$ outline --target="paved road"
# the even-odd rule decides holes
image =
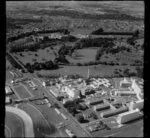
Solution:
[[[6,53],[7,56],[11,57],[11,59],[15,61],[20,67],[21,65],[21,67],[25,72],[29,72],[28,71],[21,62],[16,59],[8,50]]]
[[[68,113],[67,109],[64,108],[62,104],[58,101],[57,100],[54,95],[49,92],[49,90],[44,87],[41,82],[38,78],[33,78],[36,80],[37,80],[39,85],[44,89],[48,96],[50,101],[53,101],[59,105],[66,115],[67,114],[71,119],[69,120],[73,120],[71,123],[73,124],[74,121],[76,124],[76,127],[77,125],[79,129],[80,127],[81,131],[82,129],[85,135],[83,136],[92,137],[92,136],[88,131],[81,127],[81,126],[75,118],[69,113]]]
[[[6,106],[6,111],[11,112],[17,115],[22,118],[23,122],[24,120],[25,128],[25,133],[26,137],[34,137],[33,123],[31,117],[25,112],[24,111],[17,108],[13,107]]]

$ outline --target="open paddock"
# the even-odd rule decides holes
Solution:
[[[68,58],[69,62],[74,63],[83,63],[93,61],[95,61],[95,58],[97,51],[98,48],[94,47],[96,48],[92,47],[90,48],[77,49],[73,54],[73,56]]]
[[[52,60],[55,58],[54,51],[52,50],[48,47],[44,49],[40,49],[36,52],[18,52],[14,55],[24,64],[28,63],[33,64],[35,62],[42,62]]]
[[[24,123],[22,119],[18,116],[10,112],[6,112],[5,121],[5,133],[6,131],[5,136],[7,137],[11,137],[9,136],[14,137],[23,137],[25,136]]]
[[[58,69],[49,71],[47,70],[35,71],[38,73],[46,77],[48,77],[48,75],[75,75],[77,74],[84,77],[87,77],[88,71],[88,66],[62,66]],[[110,76],[110,77],[114,76],[114,70],[117,69],[124,69],[124,66],[118,66],[102,65],[91,65],[93,66],[89,66],[89,70],[90,76],[99,77],[106,77]],[[131,68],[129,69],[133,71],[135,68],[136,67],[131,67],[127,65],[126,68]]]
[[[24,104],[19,107],[20,108],[22,109],[30,115],[33,121],[35,136],[36,137],[41,137],[50,136],[48,137],[52,136],[55,133],[56,129],[54,125],[47,121],[47,119],[43,116],[42,112],[33,105],[29,104]]]
[[[26,89],[28,88],[24,88],[26,87],[22,85],[18,85],[13,88],[16,95],[19,99],[22,99],[32,97],[32,94]]]

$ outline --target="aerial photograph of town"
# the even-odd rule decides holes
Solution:
[[[84,137],[144,137],[143,126],[144,84],[143,74],[144,62],[144,1],[6,1],[6,70],[5,93],[5,118],[4,133],[6,138],[17,137],[36,137],[69,137],[73,138]]]

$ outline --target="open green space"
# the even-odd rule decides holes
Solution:
[[[54,132],[55,134],[56,129],[53,124],[51,124],[48,122],[47,121],[43,115],[35,106],[28,104],[24,104],[19,107],[22,109],[30,115],[33,121],[34,129],[35,137],[43,137],[49,135],[47,136],[51,136]]]
[[[31,95],[29,93],[23,86],[20,85],[15,87],[14,88],[16,92],[19,96],[21,99],[22,97],[22,99],[31,97]]]
[[[48,75],[75,75],[77,74],[84,77],[87,77],[88,71],[88,66],[61,66],[59,69],[55,70],[48,71],[47,69],[47,71],[43,70],[39,71],[36,71],[37,73],[42,75],[43,76],[48,77]],[[114,72],[116,68],[121,70],[124,69],[124,66],[117,66],[101,65],[92,65],[94,66],[89,66],[89,72],[90,76],[108,77],[115,76]],[[131,71],[134,71],[135,67],[133,67],[131,68],[130,66],[126,65],[126,67],[130,68]]]
[[[24,123],[22,119],[18,116],[12,113],[8,112],[6,112],[5,121],[5,125],[7,126],[10,131],[11,135],[11,137],[24,137],[25,135],[25,131],[24,133],[25,129],[24,131],[25,127],[24,129]]]
[[[68,57],[68,61],[71,63],[83,63],[92,61],[96,61],[95,60],[96,53],[98,48],[94,48],[90,47],[92,48],[87,48],[79,49],[75,50],[72,57]]]
[[[16,53],[17,58],[24,64],[29,63],[33,64],[35,62],[43,62],[51,60],[54,60],[55,57],[54,50],[51,50],[49,46],[48,48],[42,49],[40,49],[36,52],[20,52]]]

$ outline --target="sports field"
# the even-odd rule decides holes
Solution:
[[[25,88],[23,85],[18,85],[20,86],[15,86],[14,88],[16,96],[20,99],[28,98],[32,96]]]
[[[25,135],[24,129],[24,125],[23,120],[20,120],[22,119],[18,116],[12,113],[8,112],[6,112],[5,121],[5,136],[8,137],[24,137]]]
[[[34,129],[35,137],[43,137],[48,136],[50,137],[54,132],[55,134],[56,128],[51,124],[50,126],[50,124],[40,111],[34,106],[30,104],[24,104],[19,107],[22,109],[30,115],[33,121]]]

